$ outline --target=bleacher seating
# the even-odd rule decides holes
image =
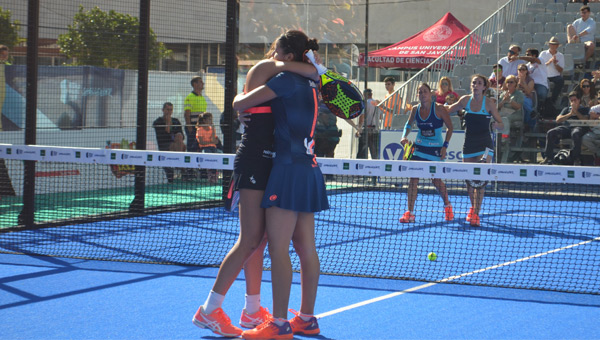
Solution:
[[[533,33],[544,31],[542,23],[538,22],[529,22],[525,24],[524,32],[528,32],[532,34],[535,34]]]
[[[516,22],[520,22],[523,26],[529,22],[533,22],[534,21],[534,17],[533,13],[520,13],[516,15],[516,19],[515,20]]]
[[[564,46],[564,54],[570,54],[573,56],[573,60],[575,64],[581,64],[584,62],[585,54],[585,48],[583,43],[569,43]]]
[[[570,24],[574,21],[576,17],[573,13],[563,12],[558,12],[555,14],[555,18],[554,21],[557,22],[563,22],[561,23],[565,24],[565,30],[566,28],[566,24]]]
[[[524,44],[532,42],[533,34],[529,32],[518,32],[520,33],[515,33],[512,38],[512,42],[517,44],[521,46]]]
[[[547,43],[550,39],[552,36],[552,34],[548,32],[538,32],[534,34],[533,41],[535,43],[537,43],[545,47],[542,48],[546,49],[547,47]]]
[[[535,3],[528,5],[527,10],[528,12],[533,13],[541,13],[545,12],[546,8],[546,5],[543,3]]]
[[[580,8],[584,5],[581,3],[567,3],[566,6],[566,12],[575,14],[579,13]]]
[[[561,13],[565,13],[565,5],[562,3],[548,3],[550,4],[546,4],[546,12],[553,13],[557,13],[557,14]]]
[[[478,65],[487,64],[488,60],[488,59],[487,55],[481,54],[471,54],[467,56],[466,60],[466,64],[473,65]]]
[[[524,24],[523,24],[520,22],[510,22],[506,24],[503,31],[511,35],[515,33],[522,32]]]
[[[544,32],[548,32],[552,34],[553,35],[560,32],[566,32],[566,26],[564,23],[560,22],[546,22],[545,26],[544,27]]]
[[[489,77],[489,75],[491,75],[493,69],[493,65],[480,64],[475,67],[475,73],[477,74],[481,74],[487,77]]]
[[[549,12],[546,12],[542,13],[537,13],[534,18],[535,21],[544,24],[548,22],[554,22],[555,16],[553,13]]]

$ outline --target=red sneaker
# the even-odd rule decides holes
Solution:
[[[407,210],[399,220],[402,223],[411,223],[415,222],[415,215],[411,214],[411,212]]]
[[[471,226],[480,226],[480,218],[477,214],[473,213],[470,213],[467,218],[470,223]]]
[[[266,321],[255,328],[250,330],[243,331],[241,335],[243,339],[262,339],[289,340],[293,339],[292,329],[289,322],[287,320],[282,326],[278,326],[272,318],[271,318]]]
[[[244,308],[242,314],[240,318],[240,325],[245,328],[253,328],[261,324],[272,317],[268,309],[261,306],[259,310],[253,314],[248,314]]]
[[[290,322],[293,334],[316,335],[320,333],[320,329],[317,320],[313,315],[308,321],[304,321],[299,315],[300,313],[294,310],[290,309],[289,311],[296,315]]]
[[[201,328],[207,328],[217,334],[227,337],[236,337],[242,335],[242,330],[235,326],[233,326],[230,319],[221,308],[215,309],[212,313],[208,314],[204,313],[202,305],[197,311],[193,318],[193,323],[197,326]]]
[[[467,213],[466,221],[469,222],[470,222],[471,216],[472,215],[474,210],[473,211],[473,207],[472,206],[469,210],[468,215]]]
[[[449,205],[444,207],[444,216],[446,221],[452,221],[454,218],[453,210],[451,205]]]

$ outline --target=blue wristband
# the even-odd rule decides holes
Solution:
[[[449,144],[450,143],[446,141],[443,143],[443,147],[448,148]]]

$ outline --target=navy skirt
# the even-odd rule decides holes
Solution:
[[[301,212],[317,212],[329,209],[329,207],[323,175],[319,167],[314,167],[309,164],[274,164],[272,169],[261,205],[264,209],[275,206],[283,209]]]

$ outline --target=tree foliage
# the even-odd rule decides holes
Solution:
[[[11,49],[21,41],[18,34],[20,29],[20,22],[17,20],[11,22],[11,10],[4,10],[0,6],[0,44],[6,45]]]
[[[138,69],[139,19],[130,15],[119,13],[113,10],[106,12],[97,7],[86,12],[81,4],[78,12],[74,17],[73,24],[68,26],[68,33],[59,35],[58,43],[62,52],[69,58],[73,58],[73,65],[86,65],[125,69]],[[149,68],[156,68],[160,59],[168,56],[170,52],[162,43],[158,42],[155,34],[150,28],[149,45]]]

